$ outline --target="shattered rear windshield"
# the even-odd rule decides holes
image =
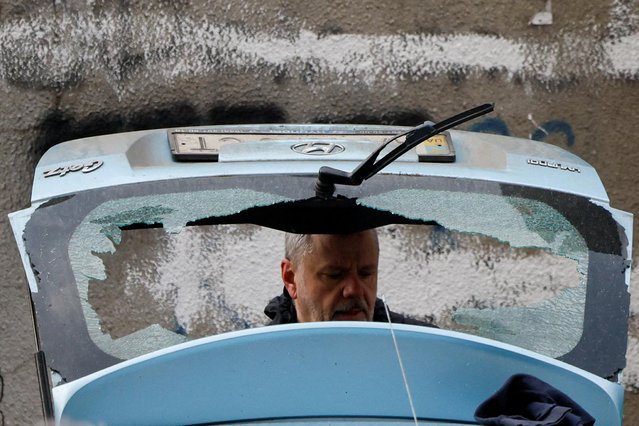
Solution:
[[[71,281],[39,268],[40,288],[35,310],[54,322],[65,301],[57,300],[52,288],[62,286],[65,292],[77,292],[77,314],[93,350],[105,357],[94,365],[76,366],[59,342],[43,341],[43,346],[50,345],[51,363],[61,382],[117,362],[200,337],[266,325],[269,320],[262,312],[270,299],[282,293],[279,265],[284,253],[284,231],[300,232],[326,216],[314,213],[316,200],[303,200],[293,192],[242,185],[238,187],[181,189],[173,192],[120,196],[88,195],[90,203],[77,196],[44,207],[64,212],[66,202],[86,209],[65,227],[68,231],[66,248]],[[373,191],[348,198],[354,219],[344,219],[345,226],[366,216],[377,229],[380,245],[378,296],[383,297],[393,311],[433,323],[439,327],[493,339],[577,364],[570,355],[580,352],[584,339],[593,248],[581,226],[591,214],[610,215],[595,204],[579,221],[562,210],[563,201],[543,196],[544,192],[536,189],[535,196],[511,188],[491,187],[489,191],[440,184],[418,187],[405,178],[411,184],[373,187]],[[610,224],[610,239],[618,231]],[[340,221],[340,214],[323,221]]]
[[[407,194],[398,191],[362,199],[360,204],[379,209],[388,208],[412,218],[434,221],[436,225],[388,225],[378,229],[381,256],[379,290],[393,309],[416,318],[431,319],[439,326],[504,341],[554,357],[567,353],[579,340],[583,325],[587,247],[582,237],[556,210],[539,202],[508,197],[434,191],[408,190]],[[250,224],[232,224],[185,227],[186,223],[222,208],[222,214],[229,208],[224,192],[206,192],[199,194],[173,194],[109,201],[90,212],[71,237],[69,252],[91,338],[104,351],[123,360],[190,339],[267,324],[263,306],[280,291],[279,263],[283,255],[283,232]],[[136,223],[163,224],[162,228],[121,230]],[[426,201],[429,206],[428,216],[417,216]],[[463,204],[474,206],[475,211],[460,213]],[[198,210],[182,208],[192,201]],[[549,271],[562,271],[561,276]]]

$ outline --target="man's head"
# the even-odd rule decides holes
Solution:
[[[295,304],[299,322],[334,320],[372,320],[377,291],[377,280],[379,249],[376,230],[368,230],[358,233],[341,235],[333,234],[319,234],[309,235],[287,234],[285,257],[281,263],[281,273],[284,284]]]

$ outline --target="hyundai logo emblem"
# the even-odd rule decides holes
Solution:
[[[345,150],[344,146],[333,142],[308,142],[296,144],[290,147],[295,151],[302,154],[313,155],[328,155],[341,153]]]

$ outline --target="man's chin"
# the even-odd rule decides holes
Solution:
[[[354,311],[344,311],[336,312],[333,316],[332,320],[337,321],[369,321],[368,317],[365,311],[359,310]]]

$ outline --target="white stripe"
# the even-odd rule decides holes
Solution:
[[[428,76],[458,70],[465,72],[499,70],[510,76],[518,74],[525,78],[558,79],[563,71],[588,75],[598,73],[615,77],[635,77],[639,72],[639,33],[621,35],[623,29],[612,12],[609,27],[615,41],[599,42],[593,39],[565,36],[553,44],[523,39],[513,40],[497,36],[473,34],[425,35],[377,35],[345,34],[321,36],[306,29],[286,36],[267,32],[253,32],[237,27],[217,25],[202,18],[168,16],[160,14],[126,16],[106,13],[100,16],[63,14],[59,17],[41,16],[5,22],[0,27],[0,78],[59,84],[76,77],[83,78],[97,72],[105,72],[114,83],[126,80],[121,63],[142,61],[134,71],[166,82],[178,77],[209,75],[229,68],[244,72],[262,73],[271,72],[274,67],[285,67],[296,76],[309,70],[320,75],[330,74],[331,78],[346,84],[356,81],[396,81],[403,78],[422,79]],[[580,46],[594,47],[603,53],[599,59],[592,59],[592,49],[579,49]]]

